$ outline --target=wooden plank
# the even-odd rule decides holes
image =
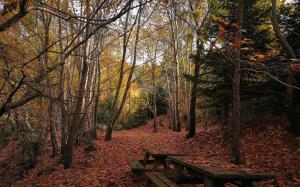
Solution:
[[[177,186],[177,184],[171,180],[161,173],[157,173],[156,176],[161,179],[164,183],[171,187],[173,187]]]
[[[154,156],[159,157],[159,156],[161,157],[176,156],[186,156],[189,154],[181,153],[172,152],[172,150],[169,150],[161,148],[157,148],[153,149],[149,148],[143,148],[143,151],[147,154],[151,155],[152,157],[156,157]]]
[[[276,176],[266,173],[262,173],[256,172],[249,170],[243,170],[239,169],[233,170],[235,169],[219,168],[207,166],[204,166],[197,164],[190,163],[185,161],[185,158],[182,157],[170,156],[169,159],[187,168],[189,168],[199,173],[215,179],[223,179],[228,181],[228,182],[232,181],[243,180],[247,180],[256,181],[270,179],[274,179],[275,177]]]
[[[162,174],[160,173],[150,172],[145,174],[148,180],[155,185],[159,187],[177,187],[177,184],[172,181]],[[146,185],[150,184],[147,181]]]

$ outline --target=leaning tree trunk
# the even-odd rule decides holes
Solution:
[[[136,64],[137,56],[137,49],[139,40],[139,36],[141,24],[140,21],[141,21],[142,7],[140,7],[139,12],[137,23],[137,28],[134,47],[133,61],[132,65],[126,84],[125,90],[122,98],[121,103],[117,111],[113,117],[112,121],[110,123],[106,132],[105,139],[106,141],[110,141],[112,138],[112,134],[113,128],[115,125],[123,109],[127,96],[131,83],[131,81]]]
[[[294,93],[294,89],[291,87],[287,86],[286,88],[287,96],[286,94],[287,100],[287,106],[288,112],[287,110],[287,115],[290,125],[290,126],[293,130],[293,132],[297,134],[300,133],[299,117],[300,113],[299,109],[297,109],[300,105],[296,95],[298,93]],[[278,23],[277,8],[277,2],[276,0],[272,0],[272,15],[271,19],[273,28],[275,35],[279,42],[279,43],[286,52],[289,57],[295,60],[296,56],[293,49],[286,39],[282,34]],[[288,72],[286,80],[286,81],[288,85],[292,85],[295,83],[293,75],[289,70]]]
[[[112,106],[110,112],[110,117],[107,124],[107,128],[105,138],[106,141],[111,140],[112,136],[111,138],[113,127],[113,123],[115,116],[116,111],[117,113],[117,107],[120,93],[124,76],[124,72],[125,60],[127,51],[127,47],[129,40],[129,39],[131,32],[127,35],[128,28],[128,24],[129,16],[130,11],[128,11],[126,15],[126,19],[125,23],[123,40],[123,44],[122,49],[123,47],[123,52],[122,57],[120,70],[118,83],[117,86],[113,101]]]

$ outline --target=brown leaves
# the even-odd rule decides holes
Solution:
[[[13,184],[15,186],[32,186],[33,184],[37,186],[101,186],[131,186],[135,187],[144,185],[145,178],[133,176],[127,163],[127,159],[133,159],[137,160],[143,158],[142,147],[167,147],[172,150],[198,156],[198,160],[194,160],[194,162],[207,164],[222,165],[229,168],[236,167],[229,164],[230,156],[230,143],[227,135],[228,129],[214,125],[210,126],[206,133],[200,132],[201,124],[197,125],[197,133],[195,137],[191,139],[185,139],[185,132],[177,133],[171,132],[168,128],[168,121],[167,117],[159,117],[159,121],[164,125],[158,127],[158,133],[152,133],[152,120],[148,124],[139,128],[125,131],[116,131],[113,135],[113,140],[108,142],[103,141],[103,131],[98,132],[99,139],[94,142],[97,144],[98,149],[90,154],[86,154],[81,146],[76,148],[74,164],[71,169],[64,170],[62,165],[51,159],[49,155],[50,150],[39,157],[39,164],[23,179]],[[244,162],[240,167],[262,170],[276,175],[279,186],[299,186],[300,182],[299,164],[300,142],[292,135],[287,132],[285,123],[272,122],[270,123],[256,124],[256,128],[243,128],[241,136],[241,152]],[[48,175],[43,175],[39,176],[36,174],[47,166],[51,166],[57,170]],[[258,184],[262,186],[274,186],[275,184],[269,181]]]

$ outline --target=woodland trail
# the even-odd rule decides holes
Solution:
[[[178,147],[185,133],[185,132],[180,133],[170,132],[167,127],[159,126],[159,133],[151,133],[151,124],[136,129],[114,132],[112,141],[107,142],[103,140],[103,132],[99,132],[98,135],[99,139],[95,141],[97,149],[93,152],[87,153],[80,146],[76,148],[75,158],[74,163],[71,169],[64,170],[62,165],[57,163],[57,161],[45,158],[32,170],[28,176],[14,184],[14,186],[94,186],[143,186],[145,179],[142,177],[137,178],[131,174],[130,169],[127,163],[127,159],[135,159],[135,160],[143,158],[142,147],[155,146],[167,146]],[[38,172],[49,166],[56,168],[58,170],[48,175],[37,176]]]
[[[89,153],[84,152],[84,146],[76,146],[75,159],[71,169],[64,170],[62,164],[59,164],[58,159],[51,159],[48,155],[51,148],[49,143],[46,152],[41,154],[38,158],[39,162],[36,167],[29,171],[29,174],[22,179],[14,183],[13,186],[107,186],[111,187],[118,186],[127,186],[134,187],[143,186],[145,181],[145,177],[136,177],[131,174],[130,168],[127,163],[127,159],[134,159],[136,160],[144,158],[142,152],[143,147],[156,146],[166,146],[178,151],[200,156],[206,158],[211,158],[229,162],[230,145],[227,140],[228,135],[223,129],[218,127],[209,129],[208,132],[198,132],[194,139],[185,139],[185,131],[178,133],[168,130],[166,118],[160,120],[164,126],[159,126],[159,133],[152,133],[152,125],[151,121],[146,125],[135,129],[119,131],[114,131],[112,141],[105,142],[103,139],[103,132],[98,133],[99,138],[95,140],[96,150]],[[272,126],[265,124],[265,126],[259,127],[252,129],[245,129],[242,134],[241,148],[244,161],[243,166],[270,172],[276,175],[279,186],[296,186],[300,184],[300,177],[299,168],[300,158],[296,156],[299,155],[299,140],[285,131],[286,126],[281,124]],[[42,173],[46,168],[55,168],[49,173]],[[269,183],[262,183],[262,186],[274,186]],[[288,158],[283,160],[282,158]]]

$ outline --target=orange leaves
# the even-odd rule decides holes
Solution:
[[[248,64],[252,65],[263,62],[267,59],[267,56],[262,54],[263,53],[257,52],[253,54],[252,54],[249,59],[250,61],[249,60]]]
[[[249,59],[248,64],[253,65],[257,64],[258,63],[262,63],[268,60],[273,58],[276,54],[277,56],[278,51],[274,50],[276,49],[271,49],[270,51],[264,54],[260,52],[256,52],[249,55],[248,58]]]
[[[251,41],[247,39],[242,39],[244,40],[234,40],[234,41],[229,43],[229,47],[233,49],[237,49],[242,47],[242,45],[246,45],[251,43]]]

